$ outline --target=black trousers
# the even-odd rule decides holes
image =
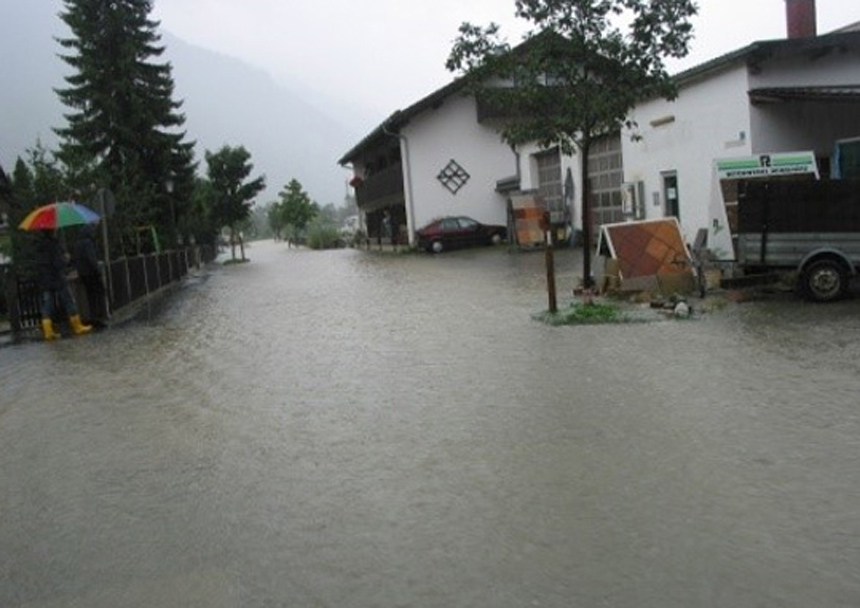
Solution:
[[[103,322],[107,320],[106,301],[106,293],[104,283],[101,276],[97,275],[80,275],[80,279],[85,289],[89,311],[89,317],[86,322]]]

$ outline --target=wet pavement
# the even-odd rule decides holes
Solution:
[[[548,327],[531,318],[547,307],[542,254],[512,255],[499,248],[429,255],[287,249],[283,244],[254,243],[249,264],[215,268],[134,321],[87,337],[0,348],[0,606],[29,608],[151,606],[679,607],[702,606],[820,607],[860,605],[860,299],[815,306],[787,296],[725,306],[691,320],[579,327]],[[559,294],[568,293],[579,270],[577,251],[559,251]]]

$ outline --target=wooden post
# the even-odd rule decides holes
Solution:
[[[554,264],[554,246],[551,232],[552,228],[550,221],[550,215],[548,211],[545,211],[543,217],[543,227],[545,235],[545,257],[547,277],[548,299],[549,311],[552,315],[557,312],[557,303],[556,284]]]

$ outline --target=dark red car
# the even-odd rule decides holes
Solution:
[[[445,217],[434,221],[417,231],[418,246],[430,252],[439,253],[447,249],[484,245],[498,244],[507,238],[507,226],[483,224],[469,217],[461,216]]]

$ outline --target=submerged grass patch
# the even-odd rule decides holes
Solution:
[[[589,304],[577,302],[565,309],[561,309],[554,314],[547,311],[534,315],[535,319],[553,326],[595,324],[624,323],[632,321],[616,305],[607,303],[593,303]]]
[[[226,266],[230,265],[241,264],[249,263],[250,259],[245,258],[247,259],[229,259],[222,262],[222,265]]]

